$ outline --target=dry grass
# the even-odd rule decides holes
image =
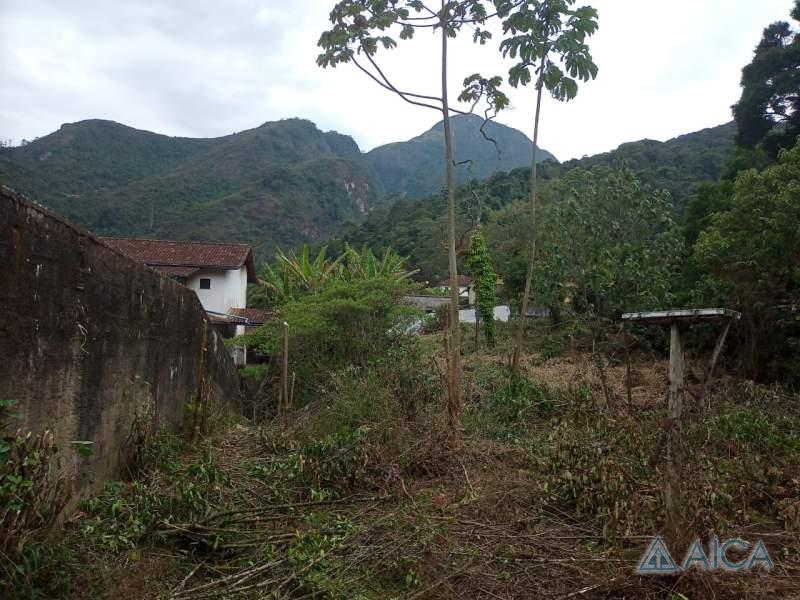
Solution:
[[[633,406],[627,406],[624,365],[607,368],[608,387],[618,400],[616,413],[606,412],[600,375],[594,363],[582,356],[548,360],[532,355],[523,365],[528,376],[544,385],[559,400],[548,414],[525,414],[526,424],[506,436],[485,436],[480,428],[466,431],[464,448],[449,451],[443,442],[441,412],[436,405],[420,406],[415,419],[408,419],[375,382],[364,381],[354,388],[333,380],[317,402],[264,428],[238,425],[214,443],[215,465],[225,476],[209,512],[191,522],[163,524],[166,541],[117,556],[95,553],[85,571],[103,572],[102,585],[75,591],[75,597],[199,599],[203,598],[460,599],[651,599],[800,598],[800,539],[793,507],[800,504],[800,471],[791,456],[775,456],[773,465],[749,464],[743,445],[714,446],[711,428],[699,428],[687,441],[686,489],[703,491],[688,519],[698,536],[708,536],[708,494],[716,484],[734,492],[730,503],[713,510],[714,524],[725,523],[721,537],[764,538],[777,566],[772,573],[726,574],[685,573],[674,577],[641,577],[634,573],[640,556],[663,523],[657,448],[644,448],[641,455],[653,459],[644,476],[629,472],[637,457],[620,455],[630,447],[658,438],[667,386],[666,365],[657,361],[636,359],[633,372]],[[642,511],[617,530],[609,531],[601,510],[606,488],[579,487],[583,495],[574,499],[553,488],[562,461],[586,460],[602,449],[607,474],[625,470],[633,494],[652,501],[626,504]],[[724,377],[712,388],[712,410],[735,404],[774,414],[800,415],[800,401],[781,392]],[[504,357],[497,352],[466,355],[467,411],[478,420],[503,382]],[[570,404],[575,386],[590,390],[592,406]],[[355,435],[351,426],[341,438],[341,423],[361,423]],[[772,468],[782,470],[765,483],[760,478]],[[576,456],[559,454],[566,443]],[[363,397],[373,402],[364,413]],[[184,461],[198,460],[190,452]],[[758,460],[771,460],[767,451]]]

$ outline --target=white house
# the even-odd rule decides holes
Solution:
[[[244,334],[247,326],[260,325],[266,317],[260,316],[261,323],[254,322],[246,316],[255,314],[244,310],[247,306],[247,282],[255,282],[257,278],[252,248],[245,244],[233,244],[124,238],[101,238],[103,242],[130,258],[148,266],[194,290],[214,325],[226,339]],[[237,365],[246,364],[246,348],[237,348],[232,352]]]

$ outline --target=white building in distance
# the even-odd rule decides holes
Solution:
[[[251,245],[239,244],[123,238],[101,238],[103,242],[135,261],[142,263],[194,290],[214,325],[225,338],[240,336],[248,328],[262,324],[268,317],[269,313],[255,309],[247,309],[247,284],[257,280],[254,258]],[[247,359],[246,348],[235,348],[232,354],[238,366],[245,364]]]

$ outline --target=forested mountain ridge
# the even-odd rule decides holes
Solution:
[[[476,115],[455,115],[451,120],[453,133],[457,183],[463,183],[471,179],[483,179],[495,173],[529,165],[531,160],[532,142],[523,132],[493,121],[486,122]],[[387,193],[398,194],[412,198],[421,198],[438,192],[444,185],[444,148],[443,125],[441,121],[426,132],[405,142],[397,142],[379,146],[365,154],[367,161],[378,175]],[[552,154],[540,148],[538,162],[557,160]]]
[[[359,221],[375,204],[381,195],[378,181],[369,170],[356,143],[350,137],[333,132],[322,132],[308,120],[286,119],[220,138],[200,139],[176,138],[138,130],[110,121],[93,120],[64,125],[60,129],[25,146],[0,150],[0,182],[27,194],[57,212],[103,234],[185,239],[240,240],[252,242],[259,250],[270,251],[276,246],[325,239],[344,221]]]
[[[131,128],[111,121],[91,120],[64,125],[57,131],[21,147],[0,149],[0,181],[100,234],[251,242],[262,257],[278,246],[288,247],[335,238],[346,222],[351,241],[383,246],[391,243],[400,251],[427,263],[426,255],[439,243],[438,202],[424,208],[409,200],[388,212],[393,191],[412,198],[423,189],[441,190],[441,123],[412,140],[380,147],[364,155],[351,137],[334,132],[322,132],[309,120],[287,119],[223,137],[200,139],[172,137]],[[612,152],[559,164],[551,160],[543,164],[542,177],[551,180],[576,167],[618,166],[625,161],[644,182],[670,191],[680,207],[696,182],[718,179],[733,147],[734,125],[728,124],[661,142],[646,140],[625,144]],[[487,135],[498,142],[499,150],[478,131],[484,119],[460,116],[453,119],[458,160],[471,155],[473,163],[459,166],[461,181],[491,176],[482,186],[484,210],[495,209],[524,196],[528,169],[516,169],[506,176],[503,171],[519,165],[528,166],[531,142],[523,133],[492,122],[485,126]],[[403,223],[416,232],[415,221],[428,219],[426,226],[400,243],[391,228]],[[358,226],[375,208],[380,209],[359,232]],[[549,153],[541,151],[543,159],[553,159]]]
[[[356,223],[387,198],[386,192],[428,195],[439,190],[443,150],[441,122],[420,136],[363,154],[351,136],[319,130],[312,122],[301,119],[287,119],[219,138],[196,139],[166,136],[129,127],[112,121],[89,120],[63,125],[59,130],[21,147],[0,148],[0,182],[28,195],[61,214],[101,234],[221,241],[236,240],[252,242],[259,251],[270,253],[277,246],[289,247],[332,238],[344,222]],[[484,129],[497,145],[485,139],[479,130],[484,120],[473,115],[453,118],[460,160],[471,160],[457,169],[461,181],[528,163],[531,143],[523,133],[491,122]],[[553,158],[543,150],[543,158]]]
[[[616,169],[626,164],[642,183],[656,190],[664,189],[670,192],[670,200],[675,218],[680,218],[688,198],[698,183],[719,180],[734,150],[735,126],[731,123],[688,134],[663,142],[645,140],[623,144],[615,151],[562,163],[547,162],[540,166],[541,178],[545,183],[557,181],[571,171],[584,171],[607,168]],[[390,206],[381,207],[367,216],[363,224],[347,226],[332,247],[336,248],[345,242],[355,246],[367,245],[377,252],[390,247],[409,257],[410,264],[420,270],[419,278],[434,281],[443,280],[447,271],[446,258],[442,252],[445,227],[445,204],[441,195],[434,195],[424,202],[402,198]],[[483,221],[491,220],[494,212],[527,197],[529,181],[529,168],[520,168],[507,172],[500,172],[482,181],[461,186],[456,195],[459,201],[458,229],[465,234],[474,225],[480,212]],[[548,185],[543,189],[544,201],[548,201]]]
[[[557,167],[548,164],[544,170],[552,174],[553,170],[562,173],[578,167],[587,168],[602,166],[617,168],[626,163],[641,180],[657,188],[669,191],[676,207],[683,208],[686,200],[699,181],[718,181],[734,151],[736,128],[733,121],[725,124],[682,135],[664,142],[647,139],[623,144],[613,151],[563,162]]]

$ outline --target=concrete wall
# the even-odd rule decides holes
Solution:
[[[105,246],[87,232],[0,187],[0,398],[16,400],[22,417],[13,424],[27,431],[53,430],[78,492],[97,489],[105,479],[119,476],[138,432],[171,426],[186,426],[186,406],[201,399],[208,404],[238,405],[238,375],[227,349],[207,322],[206,314],[194,292]],[[93,451],[90,457],[78,457],[72,441],[93,441]]]

